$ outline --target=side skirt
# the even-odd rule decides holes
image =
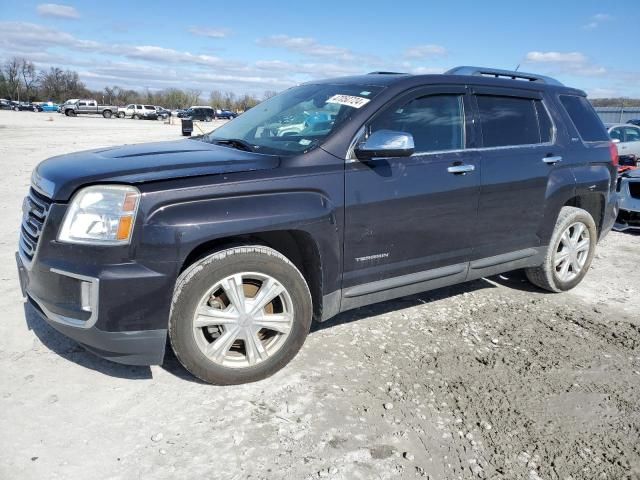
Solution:
[[[459,264],[395,277],[359,285],[331,293],[323,297],[324,308],[321,321],[325,321],[341,312],[372,304],[465,282],[522,268],[537,266],[542,264],[547,246],[516,251],[472,261],[467,264]]]

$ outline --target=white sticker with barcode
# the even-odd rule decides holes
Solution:
[[[356,108],[360,108],[367,104],[371,99],[356,96],[348,95],[338,94],[329,98],[325,103],[332,103],[339,104]]]

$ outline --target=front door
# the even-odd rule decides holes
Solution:
[[[467,126],[469,106],[465,88],[461,86],[424,88],[395,100],[365,126],[363,136],[382,129],[412,133],[416,151],[411,157],[383,158],[361,161],[354,158],[347,161],[345,185],[345,228],[343,294],[347,297],[356,290],[365,292],[416,284],[433,277],[423,272],[445,268],[441,273],[464,279],[472,245],[471,233],[476,220],[480,178],[478,154],[466,149],[474,146],[473,132]],[[379,286],[375,289],[355,289],[351,287],[372,283]]]

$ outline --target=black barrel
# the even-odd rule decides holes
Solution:
[[[193,123],[192,119],[188,118],[183,118],[182,120],[181,118],[182,131],[182,135],[185,136],[191,136],[191,135],[193,131]]]

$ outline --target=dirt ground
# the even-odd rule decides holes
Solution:
[[[66,118],[57,114],[1,111],[0,122],[0,268],[0,479],[163,479],[186,478],[229,479],[380,479],[403,478],[456,479],[640,479],[640,235],[612,233],[602,242],[587,279],[571,293],[551,295],[530,287],[520,271],[351,311],[314,328],[302,350],[290,366],[264,382],[235,387],[214,387],[197,382],[170,356],[163,366],[147,368],[122,366],[94,357],[44,324],[22,303],[14,261],[22,199],[28,188],[31,169],[44,158],[67,152],[116,144],[180,138],[179,127],[160,122],[94,118]]]

